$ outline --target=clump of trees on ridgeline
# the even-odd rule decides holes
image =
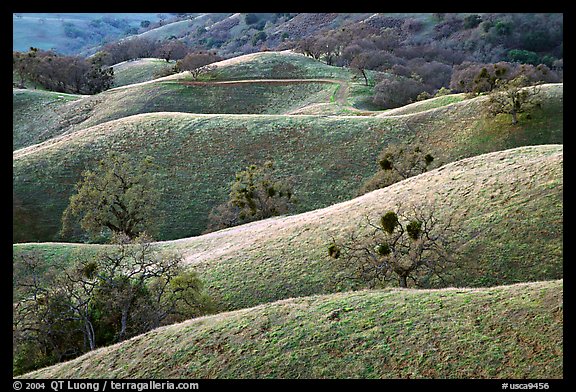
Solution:
[[[442,88],[449,88],[454,92],[478,93],[491,91],[497,78],[511,80],[523,73],[531,83],[543,82],[550,83],[562,81],[563,59],[562,14],[486,14],[480,15],[434,14],[434,25],[432,31],[426,31],[422,20],[415,18],[402,18],[377,14],[362,23],[351,22],[337,29],[319,32],[294,43],[295,50],[331,65],[349,67],[357,70],[365,85],[374,85],[373,104],[382,109],[398,107],[417,100],[433,96]]]
[[[46,51],[31,47],[28,52],[13,52],[13,71],[18,76],[18,80],[15,84],[16,87],[25,88],[27,81],[52,91],[79,94],[95,94],[108,89],[113,85],[114,77],[113,68],[104,65],[101,56],[95,56],[88,59],[78,56],[63,56],[51,51]]]
[[[465,62],[454,67],[450,83],[450,87],[456,91],[468,93],[470,95],[476,95],[494,90],[500,84],[511,81],[518,78],[522,78],[524,85],[532,85],[542,83],[556,83],[561,81],[559,74],[543,64],[537,65],[513,63],[503,61],[496,63],[486,64]]]
[[[511,80],[497,80],[496,86],[490,94],[487,107],[488,113],[494,116],[500,114],[507,114],[511,116],[513,126],[520,121],[518,115],[527,112],[533,108],[541,105],[540,94],[540,86],[531,86],[526,76],[522,75]]]
[[[223,59],[215,53],[209,51],[205,52],[199,51],[201,52],[193,52],[189,53],[184,57],[176,62],[174,69],[174,72],[178,72],[189,71],[194,80],[198,79],[200,75],[208,73],[216,68],[210,64],[212,64]]]
[[[114,83],[114,71],[112,66],[121,62],[150,57],[163,59],[167,62],[176,61],[173,67],[169,67],[156,77],[184,71],[190,71],[194,79],[212,69],[209,65],[223,59],[214,52],[198,50],[193,50],[183,42],[177,39],[170,39],[162,41],[155,41],[140,37],[131,38],[104,45],[101,50],[91,57],[86,58],[79,56],[64,56],[51,51],[46,51],[31,47],[27,52],[13,52],[13,70],[17,78],[14,87],[25,88],[29,83],[53,91],[80,94],[95,94],[111,88]]]
[[[176,61],[175,65],[165,69],[155,76],[159,77],[165,76],[179,72],[190,71],[193,79],[197,79],[201,75],[206,73],[214,69],[209,65],[223,59],[214,51],[197,50],[190,47],[180,40],[174,38],[163,41],[155,41],[142,37],[137,37],[120,41],[105,45],[98,54],[103,60],[104,64],[113,65],[125,61],[129,61],[141,58],[162,58],[167,62]]]
[[[152,40],[144,37],[132,37],[104,45],[100,51],[100,55],[103,59],[104,63],[108,65],[113,65],[124,61],[128,61],[140,58],[149,58],[151,57],[164,59],[168,62],[172,60],[178,60],[183,58],[192,50],[183,42],[174,38],[161,41]]]

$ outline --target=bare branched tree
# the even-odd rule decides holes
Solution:
[[[200,75],[207,74],[216,69],[216,65],[212,64],[223,59],[214,52],[193,52],[188,54],[177,62],[175,68],[177,72],[189,71],[193,80],[197,80]]]
[[[42,268],[41,257],[33,252],[19,257],[14,268],[14,292],[16,301],[13,306],[13,333],[14,367],[15,373],[21,373],[56,362],[71,358],[81,353],[83,349],[82,345],[77,338],[81,338],[83,333],[82,326],[77,316],[66,300],[63,290],[56,285],[56,280],[53,273]]]
[[[202,313],[204,302],[198,299],[204,299],[200,292],[203,287],[194,273],[184,271],[181,264],[182,258],[180,254],[161,254],[148,236],[144,233],[133,240],[121,234],[114,237],[114,250],[97,260],[92,259],[84,260],[77,265],[72,273],[67,274],[67,280],[73,284],[68,291],[78,305],[85,305],[79,298],[84,298],[86,303],[106,314],[113,325],[117,325],[114,340],[118,342],[135,335],[160,326],[167,317],[175,313],[191,317]],[[191,305],[188,309],[183,309],[180,305],[187,302]],[[83,315],[84,308],[78,308],[77,312]],[[190,298],[181,298],[185,294]]]
[[[18,277],[15,290],[20,298],[13,307],[14,324],[13,329],[15,358],[19,361],[16,367],[22,372],[49,365],[93,350],[98,346],[119,342],[163,325],[180,321],[211,311],[210,302],[202,291],[203,285],[194,271],[183,270],[181,254],[160,252],[145,233],[132,239],[122,233],[113,237],[114,243],[107,252],[96,256],[80,257],[74,265],[66,269],[53,279],[44,278],[39,256],[27,255],[18,261]],[[35,359],[31,359],[31,352],[35,353]]]
[[[366,284],[371,288],[380,286],[386,282],[396,280],[401,288],[412,286],[426,287],[431,278],[436,278],[445,283],[445,279],[448,275],[447,267],[454,262],[456,250],[453,244],[454,233],[451,219],[440,221],[435,206],[413,207],[403,209],[399,206],[393,211],[389,211],[382,215],[376,224],[366,216],[367,234],[362,236],[353,232],[347,241],[340,243],[333,239],[328,249],[329,255],[340,263],[343,269],[352,273],[339,278]]]

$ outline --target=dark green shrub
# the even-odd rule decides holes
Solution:
[[[508,57],[509,61],[513,62],[517,62],[527,64],[537,65],[540,63],[540,59],[538,55],[534,52],[525,50],[513,49],[508,52]]]
[[[254,35],[252,40],[252,44],[255,45],[259,42],[261,41],[265,41],[267,37],[266,33],[262,31],[260,31]]]
[[[386,256],[390,254],[391,253],[391,249],[389,245],[390,244],[384,243],[380,244],[378,244],[374,249],[378,255],[382,256]]]
[[[423,222],[416,221],[412,221],[406,226],[406,230],[408,235],[411,239],[416,240],[420,238],[422,223]]]
[[[340,256],[341,252],[340,248],[335,244],[331,244],[328,248],[328,252],[330,257],[337,259]]]
[[[469,29],[475,28],[476,27],[482,22],[482,18],[480,15],[474,14],[473,15],[469,15],[464,18],[464,22],[463,24],[464,28]]]
[[[379,164],[383,171],[384,170],[391,170],[393,166],[392,162],[387,158],[385,158],[381,160],[380,159]]]
[[[253,13],[247,13],[245,16],[245,21],[247,25],[251,25],[257,23],[259,19],[258,15]]]
[[[388,211],[386,214],[381,217],[381,221],[380,222],[382,227],[384,231],[390,234],[394,232],[395,228],[397,227],[399,223],[397,214],[396,213],[392,211]]]

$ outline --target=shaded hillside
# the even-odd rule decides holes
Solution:
[[[464,93],[457,94],[450,94],[438,97],[435,97],[421,101],[415,102],[398,108],[386,110],[376,115],[380,116],[392,116],[417,113],[428,110],[437,108],[448,105],[452,103],[460,102],[466,99]]]
[[[116,345],[96,350],[74,360],[27,374],[24,378],[276,378],[458,378],[554,379],[563,378],[563,280],[477,289],[405,290],[363,291],[291,299],[233,312],[195,319],[158,329]]]
[[[319,208],[354,197],[361,184],[377,172],[376,157],[386,144],[401,142],[423,142],[439,161],[446,162],[487,152],[525,145],[559,143],[563,141],[562,88],[562,84],[543,87],[546,98],[541,108],[534,112],[531,119],[522,118],[514,127],[506,116],[488,118],[483,113],[481,97],[410,115],[380,117],[366,116],[200,115],[177,113],[159,113],[138,115],[111,121],[14,152],[14,240],[18,242],[54,240],[60,226],[60,218],[81,172],[111,151],[126,151],[136,159],[144,154],[151,155],[167,169],[157,173],[162,196],[158,226],[162,239],[175,239],[199,234],[204,230],[209,210],[226,199],[228,185],[236,172],[247,165],[271,159],[276,161],[279,174],[294,181],[299,213]],[[136,109],[116,104],[92,115],[85,123],[104,121],[108,109],[114,111],[116,116]],[[113,90],[119,95],[131,99],[130,88]],[[171,85],[167,83],[161,91],[185,89],[184,85]],[[139,86],[152,91],[158,83],[146,83]],[[169,100],[169,94],[160,99]]]
[[[37,90],[18,89],[13,89],[13,150],[42,142],[60,134],[65,125],[64,121],[67,104],[80,100],[86,96]]]
[[[173,239],[198,234],[205,229],[209,210],[226,199],[228,185],[234,178],[234,173],[248,165],[274,159],[280,176],[294,181],[300,210],[314,209],[353,195],[359,182],[371,175],[373,158],[385,140],[398,137],[401,127],[391,128],[386,121],[374,120],[370,123],[358,122],[354,119],[324,118],[313,116],[227,115],[199,115],[176,113],[161,113],[140,115],[106,123],[15,152],[14,159],[14,180],[15,212],[14,238],[20,242],[34,238],[53,239],[60,226],[60,216],[81,172],[111,151],[125,151],[136,159],[144,153],[153,156],[161,167],[157,175],[162,195],[158,225],[162,239]],[[33,221],[32,225],[22,224],[27,216]]]
[[[219,309],[238,309],[276,300],[363,287],[350,283],[336,285],[332,278],[347,272],[334,264],[326,249],[333,238],[344,240],[350,233],[366,230],[366,215],[374,221],[384,212],[395,207],[399,202],[420,205],[435,204],[438,219],[445,220],[452,216],[462,253],[445,278],[450,285],[479,287],[530,281],[562,278],[563,227],[563,148],[560,144],[517,148],[465,159],[339,204],[298,215],[268,219],[200,236],[159,243],[168,250],[180,250],[188,264],[198,272]],[[70,259],[75,251],[97,252],[97,245],[36,244],[15,244],[13,248],[16,264],[19,256],[38,251],[48,265],[57,265]]]

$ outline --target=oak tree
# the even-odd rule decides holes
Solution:
[[[497,80],[496,87],[489,96],[488,105],[488,110],[491,115],[503,114],[507,114],[511,116],[513,125],[518,123],[518,115],[532,109],[539,104],[540,86],[529,86],[528,78],[523,74],[511,80]]]
[[[94,238],[120,233],[133,238],[145,231],[151,234],[154,230],[154,221],[156,217],[156,205],[159,199],[159,193],[155,185],[153,171],[154,165],[151,157],[146,157],[137,164],[132,163],[127,157],[116,153],[112,153],[104,159],[100,160],[94,170],[83,171],[82,178],[76,185],[76,193],[71,196],[69,204],[63,214],[62,220],[63,224],[62,234],[66,235],[69,231],[74,220],[78,218],[82,228]]]
[[[430,153],[425,151],[423,147],[418,144],[413,145],[397,144],[390,144],[380,153],[377,160],[380,170],[371,178],[363,184],[358,193],[363,194],[377,189],[386,187],[395,183],[416,175],[421,174],[433,168],[438,166],[438,164]]]
[[[267,161],[262,166],[251,165],[236,173],[235,179],[230,186],[229,199],[223,204],[216,207],[210,212],[208,232],[253,221],[268,218],[289,212],[294,206],[296,201],[290,183],[278,177],[274,172],[274,166],[271,161]]]
[[[347,241],[337,242],[334,238],[328,249],[328,255],[340,263],[340,269],[352,273],[339,278],[358,282],[372,288],[380,286],[386,282],[395,280],[403,289],[411,286],[426,287],[433,278],[444,282],[448,274],[448,268],[455,260],[454,232],[451,219],[441,220],[433,205],[425,207],[398,208],[385,212],[375,223],[366,217],[368,234],[360,235],[353,233]]]

